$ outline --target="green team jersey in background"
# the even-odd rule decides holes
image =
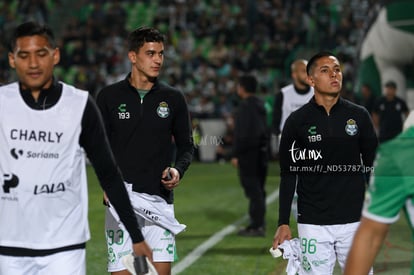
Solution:
[[[400,209],[404,212],[410,225],[414,241],[414,126],[412,126],[395,138],[382,144],[379,148],[375,162],[368,192],[368,196],[363,209],[363,216],[372,220],[382,223],[390,224],[396,222],[399,217]],[[413,264],[411,274],[413,274],[414,267]]]

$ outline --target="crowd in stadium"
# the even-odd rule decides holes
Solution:
[[[166,56],[162,77],[173,86],[180,88],[186,96],[192,118],[230,118],[238,102],[234,82],[236,76],[246,72],[254,74],[259,79],[261,95],[271,102],[274,95],[282,85],[290,82],[289,64],[297,57],[307,58],[319,50],[325,49],[334,52],[343,62],[344,82],[343,96],[353,100],[358,92],[354,86],[358,63],[358,49],[366,30],[380,8],[380,0],[354,0],[338,1],[334,0],[300,1],[275,0],[241,1],[192,0],[114,1],[97,0],[93,1],[77,1],[68,6],[66,0],[54,1],[38,0],[24,1],[13,0],[2,2],[1,9],[0,27],[3,37],[7,37],[7,31],[21,21],[31,19],[60,25],[59,39],[62,59],[58,68],[58,78],[95,94],[104,86],[124,77],[129,70],[125,41],[128,31],[140,25],[150,25],[158,28],[167,35]],[[5,83],[14,78],[7,61],[7,50],[3,45],[0,49],[0,82]],[[65,20],[50,22],[53,13],[68,7],[72,8]]]

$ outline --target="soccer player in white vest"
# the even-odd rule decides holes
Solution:
[[[298,59],[291,63],[291,73],[292,83],[282,87],[280,92],[276,94],[273,115],[273,129],[274,134],[279,135],[281,134],[284,124],[288,116],[294,111],[298,109],[310,101],[314,94],[314,89],[309,85],[307,81],[307,77],[306,68],[308,61],[304,59]]]
[[[53,75],[55,65],[59,62],[60,54],[51,29],[34,22],[27,22],[18,26],[12,34],[10,43],[9,64],[15,70],[18,81],[0,87],[0,185],[0,274],[26,275],[39,274],[82,275],[86,274],[85,245],[89,239],[87,182],[84,150],[93,165],[99,181],[131,236],[134,254],[152,258],[152,254],[140,231],[118,168],[113,158],[98,109],[88,92],[58,81]]]

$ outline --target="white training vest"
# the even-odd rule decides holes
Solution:
[[[88,200],[85,161],[83,150],[78,143],[81,131],[81,121],[87,101],[88,93],[63,83],[62,95],[57,104],[47,110],[33,110],[24,101],[20,94],[18,83],[13,83],[0,87],[0,230],[0,246],[7,246],[34,249],[51,249],[86,242],[90,237],[87,215],[88,207]]]
[[[305,104],[308,103],[314,94],[314,90],[312,86],[307,94],[299,94],[295,89],[294,85],[290,84],[282,88],[281,91],[283,94],[282,115],[280,123],[280,130],[283,130],[284,125],[286,120],[290,114],[298,109]]]

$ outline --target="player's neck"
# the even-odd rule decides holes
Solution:
[[[130,84],[134,87],[139,90],[150,90],[154,84],[155,78],[154,79],[150,79],[147,77],[131,74],[131,76],[129,79]]]
[[[317,93],[316,91],[315,96],[315,101],[318,105],[323,106],[327,113],[329,115],[332,108],[338,101],[339,99],[339,93],[337,94],[333,94]]]

